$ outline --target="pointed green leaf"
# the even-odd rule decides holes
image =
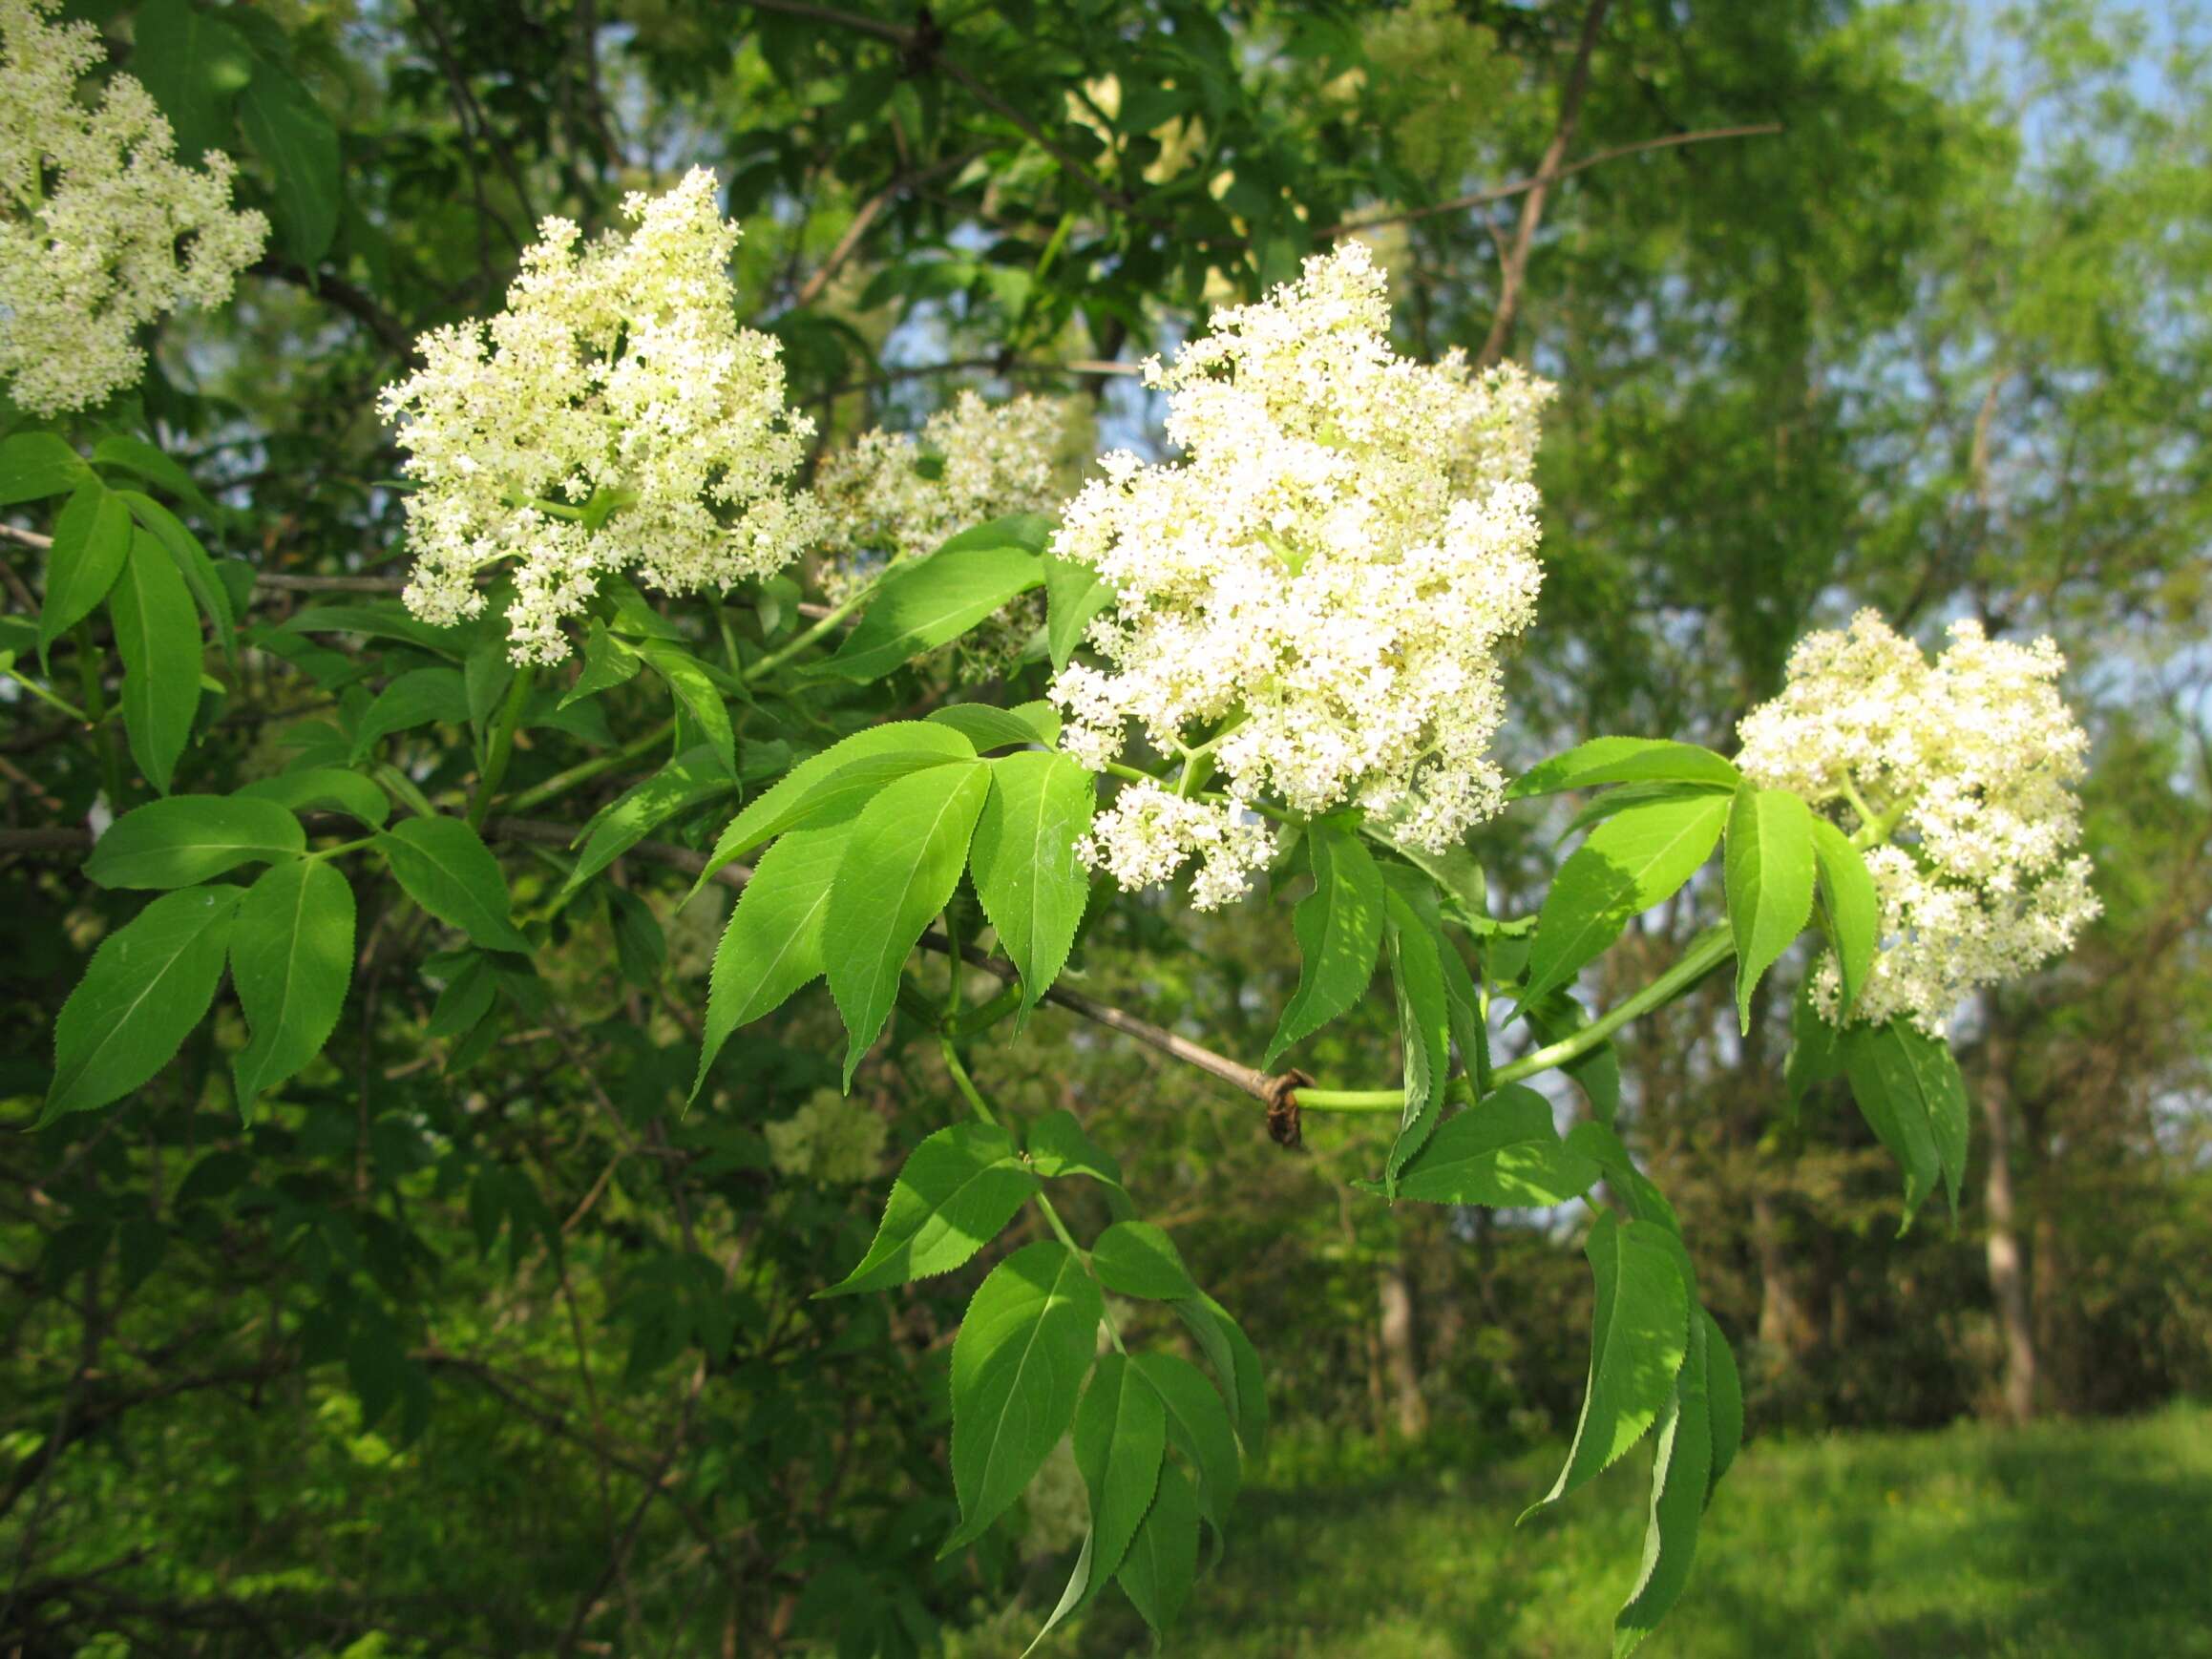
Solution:
[[[1098,1238],[1090,1250],[1092,1270],[1106,1289],[1127,1296],[1165,1301],[1197,1297],[1198,1292],[1171,1238],[1159,1226],[1129,1219],[1112,1224]]]
[[[1089,564],[1047,553],[1044,562],[1047,610],[1047,646],[1055,673],[1064,669],[1097,615],[1114,601],[1114,592]]]
[[[1737,957],[1737,1001],[1741,1031],[1749,1032],[1751,996],[1759,978],[1803,930],[1810,918],[1816,880],[1812,815],[1801,797],[1784,790],[1761,788],[1746,784],[1737,792],[1729,810],[1724,865],[1727,901]]]
[[[724,696],[698,660],[679,647],[664,640],[647,640],[637,647],[640,657],[667,683],[681,710],[696,722],[701,735],[720,759],[725,771],[734,776],[736,771],[734,730]]]
[[[1447,948],[1431,923],[1415,910],[1395,884],[1385,883],[1385,930],[1401,1035],[1403,1100],[1400,1125],[1385,1163],[1385,1187],[1393,1186],[1399,1172],[1427,1140],[1442,1105],[1449,1066],[1451,1017],[1441,955]]]
[[[1600,1124],[1612,1124],[1616,1117],[1620,1102],[1620,1075],[1617,1052],[1610,1040],[1583,1052],[1562,1068],[1581,1087]],[[1589,1023],[1585,1010],[1572,995],[1563,989],[1540,1003],[1525,1006],[1523,1010],[1539,1040],[1546,1045],[1564,1040]]]
[[[1560,869],[1543,903],[1527,965],[1525,1002],[1541,1001],[1613,943],[1631,918],[1665,899],[1682,886],[1710,854],[1727,819],[1730,797],[1717,794],[1645,803],[1623,810],[1596,827]]]
[[[1103,1581],[1114,1575],[1152,1502],[1166,1448],[1166,1413],[1158,1393],[1136,1373],[1123,1354],[1111,1354],[1101,1357],[1075,1418],[1073,1436],[1074,1456],[1089,1496],[1095,1574]]]
[[[275,63],[260,60],[239,101],[240,123],[254,151],[270,166],[277,226],[292,258],[311,271],[329,248],[338,223],[341,196],[340,144],[334,124],[304,85]]]
[[[1701,746],[1663,740],[1611,736],[1594,738],[1539,765],[1513,782],[1506,793],[1508,800],[1616,783],[1675,783],[1708,786],[1732,792],[1741,780],[1734,764]]]
[[[381,828],[390,819],[390,800],[373,782],[358,773],[336,767],[305,767],[245,785],[234,792],[234,798],[270,801],[294,810],[323,808],[344,812],[370,829]]]
[[[207,151],[233,149],[231,105],[238,92],[251,81],[254,61],[242,37],[223,21],[182,0],[151,0],[136,13],[131,69],[157,101],[173,130],[178,159],[197,168]]]
[[[112,432],[100,438],[88,458],[95,468],[123,472],[154,485],[189,505],[210,522],[221,522],[221,511],[200,488],[187,470],[157,446],[128,434]],[[147,521],[145,527],[158,536],[162,534],[155,522]]]
[[[528,954],[534,947],[512,922],[510,894],[496,860],[472,828],[456,817],[411,817],[374,838],[404,891],[434,917],[463,932],[477,944],[490,949]]]
[[[929,922],[951,898],[967,857],[970,837],[989,788],[989,768],[978,761],[933,766],[896,779],[878,791],[857,817],[833,883],[825,935],[826,978],[850,1035],[844,1073],[848,1087],[859,1061],[882,1030],[895,998],[900,967]]]
[[[258,1097],[294,1076],[321,1051],[336,1024],[349,985],[355,928],[355,902],[349,882],[327,861],[301,859],[275,866],[257,880],[239,904],[229,944],[233,980],[251,1036],[235,1063],[236,1094],[242,1114],[249,1115]]]
[[[203,886],[167,893],[152,901],[132,921],[104,938],[54,1022],[55,1068],[41,1123],[107,1104],[141,1086],[164,1065],[208,1010],[222,973],[238,889]]]
[[[1697,1313],[1703,1331],[1712,1449],[1712,1469],[1706,1502],[1732,1463],[1742,1440],[1744,1429],[1744,1407],[1739,1372],[1726,1337],[1709,1312],[1700,1307]]]
[[[1202,1300],[1227,1336],[1234,1370],[1232,1394],[1233,1417],[1239,1438],[1249,1455],[1256,1459],[1264,1453],[1269,1418],[1264,1369],[1257,1350],[1239,1325],[1213,1297],[1202,1295]]]
[[[1346,1011],[1363,996],[1372,978],[1381,940],[1385,909],[1382,878],[1372,856],[1355,835],[1331,819],[1318,819],[1307,827],[1306,839],[1316,888],[1294,911],[1294,929],[1301,950],[1301,977],[1261,1062],[1271,1070],[1285,1050]]]
[[[937,708],[925,717],[929,722],[948,725],[960,732],[969,740],[978,754],[1004,746],[1043,745],[1048,747],[1057,741],[1061,722],[1057,713],[1047,703],[1034,702],[1007,709],[980,704],[958,704]]]
[[[1022,1652],[1022,1659],[1028,1659],[1064,1622],[1089,1600],[1096,1584],[1102,1581],[1102,1575],[1094,1574],[1095,1534],[1086,1530],[1068,1581],[1049,1616]]]
[[[1893,1020],[1889,1029],[1907,1056],[1923,1108],[1927,1113],[1952,1216],[1955,1222],[1970,1140],[1970,1117],[1965,1082],[1950,1048],[1943,1039],[1930,1035],[1905,1018]]]
[[[96,480],[90,480],[74,492],[55,521],[39,624],[38,648],[42,657],[58,638],[85,617],[110,593],[122,570],[132,543],[131,515],[122,502]]]
[[[793,766],[782,779],[746,806],[721,834],[693,892],[719,870],[795,825],[811,811],[819,812],[831,796],[818,793],[820,788],[858,761],[897,754],[915,756],[917,769],[924,755],[952,760],[974,758],[973,746],[959,731],[925,722],[892,722],[855,733]],[[855,815],[865,796],[852,808]]]
[[[883,1289],[958,1269],[996,1236],[1041,1184],[1037,1176],[1021,1165],[1009,1135],[993,1125],[962,1123],[935,1132],[916,1146],[895,1178],[877,1233],[863,1260],[840,1283],[820,1293],[832,1296]]]
[[[0,440],[0,506],[11,506],[75,491],[95,477],[86,463],[63,438],[53,432],[33,430],[17,432]]]
[[[1904,1212],[1899,1234],[1908,1229],[1918,1208],[1944,1174],[1945,1163],[1912,1061],[1898,1028],[1902,1021],[1880,1026],[1857,1025],[1843,1029],[1841,1045],[1843,1070],[1862,1115],[1901,1166],[1905,1175]]]
[[[1807,1092],[1819,1083],[1843,1075],[1840,1031],[1822,1015],[1813,999],[1810,977],[1801,985],[1792,1006],[1792,1046],[1784,1067],[1785,1091],[1792,1118]]]
[[[1692,1321],[1688,1351],[1658,1428],[1646,1539],[1638,1579],[1614,1626],[1614,1659],[1626,1659],[1655,1628],[1678,1599],[1690,1577],[1701,1517],[1710,1489],[1714,1463],[1712,1423],[1707,1395],[1706,1329],[1701,1318]]]
[[[1124,1177],[1117,1161],[1094,1144],[1073,1114],[1063,1107],[1043,1113],[1029,1129],[1026,1147],[1032,1167],[1043,1176],[1054,1179],[1080,1174],[1111,1186],[1121,1186]]]
[[[1864,856],[1833,824],[1818,816],[1812,820],[1813,846],[1818,865],[1820,891],[1830,941],[1838,956],[1843,988],[1842,1013],[1846,1018],[1871,975],[1880,941],[1880,899]]]
[[[1563,1203],[1586,1193],[1600,1176],[1596,1164],[1563,1143],[1554,1124],[1550,1104],[1531,1089],[1512,1083],[1443,1122],[1420,1154],[1398,1176],[1396,1196],[1402,1200],[1496,1208],[1538,1208]],[[1367,1190],[1383,1190],[1379,1183],[1359,1183]]]
[[[976,824],[971,858],[977,893],[1001,945],[1020,972],[1024,1007],[1033,1005],[1064,968],[1088,899],[1089,882],[1075,847],[1090,826],[1095,797],[1094,777],[1068,755],[1031,749],[990,762],[990,788]]]
[[[1134,1356],[1131,1363],[1159,1395],[1166,1409],[1169,1438],[1190,1460],[1198,1475],[1198,1505],[1201,1513],[1218,1528],[1223,1526],[1241,1484],[1241,1459],[1224,1400],[1201,1371],[1179,1355],[1154,1353]]]
[[[580,670],[574,684],[560,697],[558,707],[565,709],[574,703],[627,682],[643,667],[643,660],[636,651],[609,632],[603,623],[594,618],[588,629]]]
[[[690,1098],[696,1099],[722,1046],[733,1032],[772,1011],[824,971],[823,935],[832,881],[852,829],[849,824],[785,834],[758,862],[733,911],[713,958],[700,1064]]]
[[[85,866],[86,876],[102,886],[120,889],[167,889],[198,884],[247,862],[286,860],[305,850],[305,836],[295,814],[278,804],[260,800],[194,795],[157,800],[123,815],[100,837]]]
[[[162,795],[168,793],[176,764],[186,746],[199,704],[202,663],[201,639],[189,593],[172,559],[154,538],[141,530],[135,533],[124,568],[108,598],[117,648],[125,667],[121,702],[130,751],[141,771]]]
[[[723,768],[718,756],[706,746],[702,746],[669,763],[658,772],[631,788],[591,821],[585,846],[563,889],[571,893],[671,818],[736,790],[736,781]]]
[[[1019,1497],[1073,1420],[1083,1379],[1091,1363],[1104,1298],[1074,1251],[1049,1239],[1022,1247],[992,1270],[970,1303],[952,1350],[952,1468],[962,1522],[944,1547],[945,1554],[973,1541]]]
[[[1572,1125],[1565,1140],[1569,1151],[1595,1165],[1609,1187],[1633,1218],[1679,1237],[1681,1226],[1673,1206],[1661,1190],[1638,1170],[1612,1128],[1590,1121]]]
[[[1643,1437],[1670,1400],[1688,1348],[1690,1299],[1677,1261],[1678,1241],[1648,1221],[1616,1222],[1610,1212],[1600,1211],[1586,1245],[1596,1289],[1591,1365],[1581,1414],[1569,1458],[1552,1488],[1527,1513],[1563,1499],[1610,1466]]]
[[[214,562],[199,540],[174,514],[148,495],[134,490],[116,491],[140,528],[152,535],[175,562],[194,599],[213,629],[218,645],[232,664],[238,662],[234,614],[229,593]],[[150,453],[166,462],[157,450]],[[103,440],[100,450],[109,448],[109,441]]]
[[[468,699],[462,672],[444,666],[411,670],[392,679],[364,711],[355,728],[350,759],[358,765],[385,736],[433,723],[460,726],[468,721]]]
[[[921,653],[946,643],[991,616],[1016,597],[1043,584],[1043,563],[1034,551],[1010,539],[1001,544],[962,545],[959,538],[923,558],[895,566],[872,597],[859,621],[832,659],[812,671],[818,676],[836,676],[858,682],[877,679]]]
[[[1118,1571],[1118,1581],[1156,1636],[1171,1625],[1187,1603],[1196,1578],[1199,1511],[1189,1480],[1172,1461],[1162,1464],[1156,1496]]]

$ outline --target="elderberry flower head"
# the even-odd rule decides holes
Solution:
[[[1239,894],[1272,840],[1247,824],[1245,804],[1270,797],[1303,814],[1352,805],[1384,822],[1402,844],[1439,850],[1500,808],[1505,779],[1486,753],[1503,715],[1499,649],[1531,620],[1539,582],[1537,494],[1530,480],[1539,411],[1553,388],[1509,366],[1476,374],[1457,352],[1433,367],[1398,356],[1389,346],[1386,281],[1363,244],[1346,242],[1258,304],[1215,312],[1210,334],[1182,347],[1171,367],[1147,364],[1147,383],[1169,393],[1168,433],[1181,456],[1153,466],[1118,452],[1069,506],[1054,552],[1093,566],[1116,597],[1086,636],[1104,665],[1071,664],[1051,688],[1068,720],[1063,745],[1098,771],[1119,756],[1132,724],[1169,759],[1201,747],[1218,769],[1224,797],[1196,902],[1217,904]],[[1160,879],[1199,849],[1189,801],[1168,813],[1148,799],[1101,819],[1088,847],[1093,863],[1123,879]]]
[[[418,557],[405,598],[416,616],[445,624],[482,611],[477,573],[510,559],[517,597],[508,613],[511,652],[517,662],[558,662],[571,650],[561,622],[584,609],[600,573],[631,572],[647,586],[674,595],[719,588],[781,568],[819,533],[822,513],[812,497],[790,487],[813,424],[787,408],[779,346],[738,323],[727,265],[740,231],[718,215],[714,175],[699,168],[661,197],[631,193],[622,211],[636,228],[585,244],[573,221],[546,218],[496,317],[436,329],[421,337],[424,368],[382,393],[381,406],[407,452],[409,536]]]
[[[1882,950],[1849,1017],[1876,1024],[1901,1015],[1938,1034],[1962,998],[1977,988],[2020,976],[2071,947],[2080,928],[2099,914],[2087,858],[2072,853],[2081,835],[2075,785],[2083,774],[2088,739],[2055,688],[2065,661],[2048,638],[2026,646],[1988,640],[1978,621],[1954,622],[1949,646],[1933,662],[1872,611],[1862,611],[1846,632],[1815,632],[1795,647],[1783,691],[1741,722],[1739,766],[1752,779],[1837,810],[1848,830],[1878,824],[1885,835],[1865,855],[1881,902]],[[1842,1003],[1841,970],[1831,950],[1816,967],[1811,994],[1823,1018],[1838,1021]]]
[[[237,272],[259,257],[269,228],[263,214],[230,210],[233,162],[221,152],[208,151],[194,169],[176,158],[173,130],[140,82],[127,74],[111,76],[96,106],[78,98],[76,84],[105,58],[98,30],[87,21],[52,22],[58,0],[0,0],[0,384],[22,409],[44,417],[96,405],[140,379],[147,360],[137,331],[184,304],[219,305],[230,296]]]

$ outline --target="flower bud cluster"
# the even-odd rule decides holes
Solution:
[[[2055,688],[2065,661],[2047,638],[2026,646],[1990,640],[1972,620],[1952,624],[1949,645],[1932,662],[1872,611],[1862,611],[1846,632],[1816,632],[1796,646],[1783,692],[1741,722],[1739,766],[1752,779],[1838,810],[1847,830],[1884,826],[1886,837],[1865,854],[1881,901],[1882,950],[1850,1017],[1878,1024],[1901,1014],[1938,1034],[1962,998],[1978,988],[2021,976],[2065,950],[2101,908],[2089,887],[2090,863],[2073,851],[2081,835],[2075,786],[2084,771],[2088,739]],[[1832,950],[1815,968],[1815,1006],[1833,1022],[1842,1012],[1841,974]]]
[[[207,151],[195,168],[178,160],[171,126],[140,81],[125,74],[110,77],[96,104],[79,97],[76,86],[105,56],[97,28],[86,21],[53,22],[57,0],[0,0],[0,385],[24,410],[46,417],[96,406],[142,377],[147,360],[139,330],[183,304],[218,305],[229,298],[237,273],[260,255],[269,228],[263,214],[231,211],[233,162],[222,152]]]
[[[635,230],[585,243],[576,223],[546,218],[496,317],[436,329],[422,338],[423,368],[381,395],[407,455],[409,534],[417,556],[406,601],[424,620],[445,624],[482,611],[478,573],[511,560],[516,596],[508,613],[510,647],[517,662],[558,662],[571,651],[562,623],[584,608],[600,573],[625,572],[669,595],[717,589],[782,568],[819,535],[823,515],[812,496],[792,488],[813,423],[787,408],[779,346],[769,337],[738,326],[728,262],[740,233],[717,212],[714,175],[699,168],[661,197],[631,193],[622,209]]]
[[[1530,480],[1539,412],[1552,388],[1511,366],[1477,374],[1457,352],[1432,367],[1392,351],[1385,279],[1363,245],[1347,242],[1258,304],[1216,312],[1210,334],[1183,347],[1171,367],[1148,364],[1147,384],[1169,393],[1168,434],[1181,456],[1158,465],[1117,452],[1069,506],[1054,551],[1095,567],[1117,599],[1086,637],[1103,665],[1071,664],[1052,688],[1069,722],[1063,744],[1095,770],[1117,758],[1133,725],[1167,758],[1204,746],[1227,794],[1205,839],[1190,802],[1169,811],[1148,800],[1101,818],[1088,849],[1094,863],[1124,879],[1158,879],[1194,855],[1206,863],[1199,903],[1220,903],[1241,892],[1271,838],[1244,824],[1246,804],[1271,798],[1304,815],[1353,805],[1386,823],[1401,843],[1438,850],[1499,809],[1505,779],[1486,753],[1503,715],[1499,650],[1531,620],[1540,577],[1536,492]]]

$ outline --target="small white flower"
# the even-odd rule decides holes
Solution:
[[[141,378],[147,359],[137,335],[143,326],[184,304],[218,305],[229,298],[237,273],[259,257],[269,228],[261,213],[230,210],[234,164],[222,152],[207,151],[197,169],[179,162],[170,125],[140,83],[127,74],[111,76],[96,106],[79,99],[76,84],[105,58],[97,29],[86,21],[52,22],[58,0],[0,0],[0,382],[22,409],[43,417],[95,406]]]
[[[1389,346],[1386,284],[1364,245],[1347,242],[1258,304],[1215,313],[1211,334],[1183,347],[1170,368],[1148,364],[1147,383],[1169,393],[1167,431],[1182,457],[1157,466],[1116,452],[1068,508],[1054,551],[1096,567],[1118,599],[1087,636],[1106,666],[1070,665],[1051,690],[1068,719],[1064,746],[1096,770],[1120,754],[1132,724],[1167,757],[1210,740],[1227,795],[1238,802],[1274,798],[1307,815],[1352,804],[1386,823],[1401,843],[1440,850],[1500,808],[1505,779],[1486,753],[1503,715],[1498,651],[1531,620],[1541,574],[1532,470],[1538,413],[1553,388],[1510,366],[1476,375],[1457,352],[1432,367],[1397,356]],[[1189,813],[1170,820],[1148,798],[1093,830],[1091,858],[1128,887],[1171,875],[1170,845],[1191,846]],[[1218,851],[1199,882],[1211,903],[1243,890],[1224,872]],[[1223,833],[1223,844],[1258,862],[1266,838]]]
[[[496,317],[434,330],[420,341],[426,367],[382,393],[382,411],[399,424],[407,475],[419,486],[406,503],[416,562],[405,599],[424,620],[446,624],[482,610],[476,574],[500,560],[513,560],[517,597],[508,615],[511,648],[517,662],[557,662],[571,650],[561,623],[584,608],[600,572],[631,572],[643,585],[675,595],[720,588],[782,568],[819,534],[823,514],[811,495],[790,489],[813,423],[788,409],[778,345],[738,324],[727,264],[740,232],[718,216],[713,174],[697,168],[664,196],[629,195],[622,209],[636,229],[584,245],[574,222],[546,218]],[[594,530],[574,517],[600,493],[621,503]]]
[[[2088,739],[2055,689],[2065,661],[2047,638],[2026,646],[1989,640],[1977,621],[1953,623],[1950,645],[1932,662],[1872,611],[1862,611],[1844,633],[1816,632],[1795,647],[1783,692],[1741,722],[1739,765],[1748,777],[1838,810],[1847,828],[1859,829],[1865,813],[1895,821],[1895,841],[1870,850],[1865,857],[1881,900],[1884,945],[1852,1018],[1879,1023],[1902,1014],[1938,1034],[1963,997],[1979,987],[2021,976],[2071,946],[2079,930],[2100,913],[2087,859],[2071,853],[2080,838],[2079,806],[2073,788],[2084,772]],[[1841,972],[1832,951],[1816,967],[1812,989],[1817,1008],[1833,1021],[1841,1007]]]

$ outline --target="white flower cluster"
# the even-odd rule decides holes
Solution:
[[[821,466],[814,485],[828,517],[827,539],[835,554],[821,573],[821,586],[833,603],[891,561],[925,556],[958,532],[1009,514],[1054,512],[1060,500],[1054,467],[1066,414],[1062,402],[1024,395],[993,406],[970,388],[926,420],[918,433],[873,430]],[[1042,594],[1019,598],[992,620],[944,649],[956,655],[956,673],[963,681],[980,682],[1011,671],[1044,618]]]
[[[849,1185],[874,1180],[880,1169],[890,1131],[883,1119],[862,1102],[828,1089],[818,1089],[792,1116],[763,1126],[772,1166],[781,1175],[831,1185]]]
[[[1552,388],[1509,366],[1477,375],[1457,352],[1434,367],[1396,356],[1389,344],[1386,283],[1364,245],[1347,242],[1259,304],[1215,312],[1211,334],[1183,347],[1172,366],[1147,365],[1147,384],[1169,392],[1168,432],[1181,458],[1153,466],[1116,452],[1068,508],[1055,552],[1094,566],[1117,598],[1087,635],[1106,666],[1070,665],[1052,688],[1068,720],[1064,746],[1099,771],[1120,754],[1131,722],[1169,759],[1202,750],[1219,769],[1227,801],[1165,808],[1146,793],[1100,819],[1085,854],[1127,885],[1163,878],[1193,854],[1205,861],[1196,904],[1213,906],[1240,894],[1273,839],[1250,821],[1250,804],[1270,796],[1307,815],[1350,804],[1387,823],[1401,842],[1438,850],[1500,808],[1504,777],[1485,754],[1503,715],[1498,650],[1531,620],[1540,576],[1536,491],[1530,481],[1539,413]]]
[[[1816,806],[1840,805],[1854,831],[1872,820],[1892,833],[1865,855],[1881,899],[1883,947],[1851,1018],[1878,1023],[1902,1014],[1938,1034],[1962,998],[1976,988],[2019,976],[2070,947],[2080,928],[2099,914],[2087,858],[2071,854],[2080,836],[2079,806],[2072,786],[2083,775],[2087,738],[2055,689],[2065,661],[2047,638],[2026,646],[1990,640],[1971,620],[1952,624],[1949,645],[1933,662],[1872,611],[1863,611],[1845,632],[1813,633],[1794,649],[1783,692],[1741,722],[1739,766],[1761,785],[1793,790]],[[1840,969],[1831,951],[1815,969],[1814,998],[1822,1015],[1834,1022],[1842,1008]]]
[[[424,368],[381,394],[385,416],[400,423],[407,475],[420,487],[407,498],[410,536],[418,557],[405,599],[424,620],[446,624],[482,610],[477,573],[511,558],[517,596],[508,614],[511,651],[518,662],[558,662],[571,651],[561,623],[585,606],[600,572],[632,572],[647,585],[674,595],[718,588],[783,567],[819,534],[822,513],[811,496],[790,488],[813,423],[787,409],[780,350],[773,339],[738,326],[727,264],[740,232],[718,216],[714,175],[698,168],[664,196],[629,195],[622,211],[637,228],[585,245],[574,222],[548,217],[495,318],[436,329],[421,338]]]
[[[123,74],[111,77],[96,107],[79,99],[76,84],[105,58],[98,30],[88,21],[52,22],[58,0],[0,0],[0,381],[19,407],[39,417],[92,407],[140,379],[147,362],[137,330],[184,304],[217,305],[230,297],[237,272],[258,258],[269,230],[263,215],[230,210],[234,164],[222,152],[208,151],[197,170],[177,160],[170,125],[139,80]]]

